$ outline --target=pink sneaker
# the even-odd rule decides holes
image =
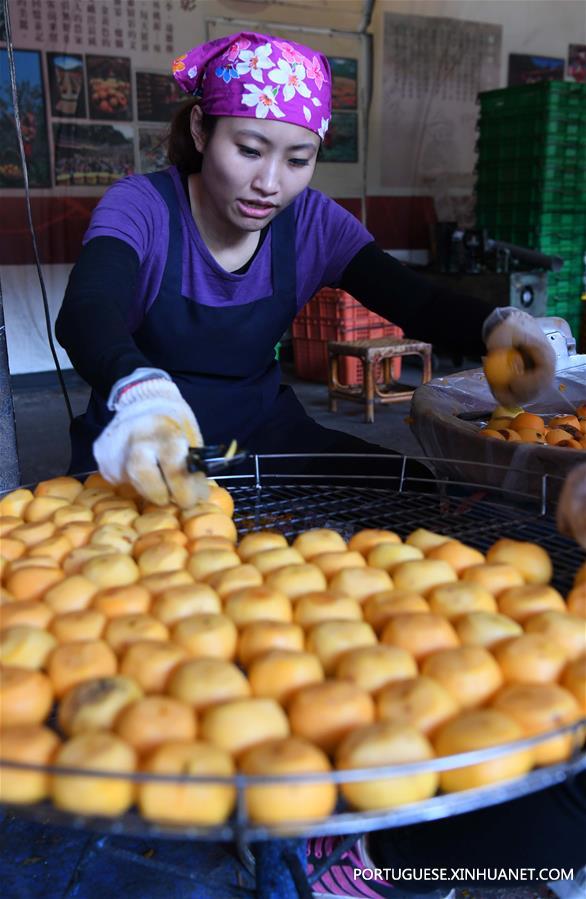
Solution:
[[[319,877],[312,885],[314,899],[328,899],[332,897],[339,899],[353,899],[358,896],[367,899],[379,899],[386,897],[393,899],[397,894],[391,885],[381,879],[365,879],[359,872],[372,870],[372,866],[364,856],[362,840],[353,843],[328,870]],[[307,875],[321,868],[347,838],[341,837],[323,837],[309,840],[307,844]]]

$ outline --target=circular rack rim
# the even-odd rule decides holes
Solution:
[[[397,492],[403,492],[412,484],[435,484],[439,486],[469,487],[509,495],[514,499],[539,500],[542,515],[546,515],[552,502],[550,485],[561,487],[564,481],[563,477],[547,473],[536,474],[520,467],[452,457],[390,453],[308,453],[250,454],[249,458],[253,465],[253,472],[246,474],[220,474],[215,476],[214,481],[231,482],[253,482],[255,487],[260,489],[268,482],[280,482],[287,478],[296,480],[306,479],[310,482],[318,479],[327,481],[328,475],[323,473],[313,473],[306,470],[285,472],[270,472],[263,469],[265,462],[288,460],[294,464],[309,460],[319,460],[368,462],[389,462],[400,469],[394,474],[359,472],[350,474],[337,472],[330,476],[336,481],[371,480],[379,482],[398,483]],[[540,483],[539,497],[534,494],[503,486],[495,486],[473,480],[469,481],[463,476],[453,477],[438,476],[430,467],[430,478],[417,477],[409,473],[408,466],[411,462],[434,466],[456,465],[502,472],[504,476],[512,472],[534,476]],[[93,472],[86,472],[82,477]]]
[[[552,501],[550,484],[562,485],[565,478],[547,473],[530,475],[539,479],[540,485],[539,495],[503,486],[495,486],[459,477],[440,477],[430,468],[430,478],[417,477],[408,472],[408,464],[413,462],[425,465],[461,465],[501,472],[505,475],[511,472],[527,474],[526,469],[514,466],[494,464],[481,461],[446,457],[395,453],[384,453],[296,453],[250,454],[249,459],[253,465],[253,472],[215,475],[212,481],[234,483],[238,486],[251,485],[259,489],[271,482],[281,482],[288,477],[297,482],[302,479],[327,481],[328,477],[336,481],[371,481],[384,482],[391,490],[394,482],[398,484],[396,492],[404,492],[413,484],[419,484],[475,488],[493,493],[501,493],[516,499],[539,501],[541,515],[547,514]],[[395,474],[387,474],[367,472],[326,474],[307,471],[270,472],[263,469],[264,462],[290,460],[293,464],[311,460],[344,461],[352,460],[367,464],[371,462],[388,462],[399,468]],[[0,499],[19,489],[34,490],[38,482],[30,482],[18,486],[0,490]],[[95,469],[68,475],[77,479],[83,479],[98,473]]]
[[[464,791],[438,794],[428,799],[391,808],[366,811],[339,808],[327,817],[317,819],[288,821],[272,825],[255,824],[250,821],[247,814],[244,781],[275,783],[277,777],[235,775],[232,779],[236,790],[236,807],[230,819],[222,824],[211,826],[147,820],[132,810],[114,818],[64,811],[46,802],[27,805],[4,804],[4,809],[17,816],[48,824],[122,835],[152,837],[167,839],[193,839],[209,841],[240,841],[251,843],[255,841],[288,837],[308,838],[314,836],[341,835],[409,825],[465,813],[512,800],[561,783],[586,769],[586,752],[582,751],[567,761],[534,770],[520,777]],[[357,770],[331,773],[324,775],[296,775],[280,776],[283,782],[307,779],[338,780],[337,775],[356,775],[364,780],[363,772]],[[157,775],[151,779],[178,781],[182,783],[220,781],[227,780],[222,778]],[[382,769],[366,769],[370,779],[380,779]],[[459,756],[429,760],[433,762],[449,762],[455,766]],[[112,773],[100,772],[103,777],[114,777]],[[583,729],[585,721],[575,725]],[[541,739],[551,739],[551,733]]]

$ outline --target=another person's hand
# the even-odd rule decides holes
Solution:
[[[566,478],[559,501],[557,511],[557,522],[559,530],[566,535],[574,538],[580,545],[586,549],[586,463],[582,463],[575,467]]]
[[[555,353],[539,324],[531,315],[514,307],[499,307],[494,310],[484,322],[482,336],[489,352],[499,349],[516,349],[522,355],[525,370],[510,377],[506,386],[490,385],[493,393],[499,403],[505,406],[514,406],[536,399],[554,379],[556,363]]]
[[[185,509],[209,497],[209,485],[203,473],[189,473],[187,469],[187,457],[189,446],[202,446],[203,440],[196,418],[175,384],[162,372],[139,369],[131,376],[116,383],[107,405],[117,413],[92,446],[100,473],[112,484],[131,483],[142,496],[161,506],[172,500]]]

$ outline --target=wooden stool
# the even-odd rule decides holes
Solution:
[[[374,407],[375,399],[382,404],[402,401],[411,398],[414,391],[395,386],[391,374],[391,362],[393,358],[410,355],[419,355],[423,361],[423,370],[422,383],[428,382],[433,374],[431,361],[432,345],[421,341],[390,337],[382,337],[371,339],[361,339],[350,341],[328,341],[329,369],[328,389],[329,393],[329,409],[333,412],[337,411],[336,397],[365,403],[365,422],[374,423]],[[363,365],[363,384],[356,386],[343,385],[338,378],[338,357],[343,355],[358,357]],[[377,383],[375,377],[375,365],[382,361],[383,373],[383,384]]]

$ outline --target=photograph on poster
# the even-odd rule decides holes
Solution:
[[[564,80],[564,59],[522,54],[509,54],[508,75],[508,86],[528,84],[545,81]]]
[[[55,53],[49,52],[47,56],[51,110],[52,117],[64,117],[87,118],[85,97],[83,56],[77,54]]]
[[[53,131],[55,154],[55,185],[60,186],[84,186],[109,185],[134,171],[134,154],[133,127],[129,125],[98,125],[67,123],[53,123]]]
[[[168,125],[157,128],[139,128],[139,169],[141,173],[145,173],[162,170],[169,165],[166,151],[167,147],[167,139],[169,131]]]
[[[177,83],[169,73],[136,72],[136,93],[137,115],[139,121],[158,122],[169,122],[178,106],[185,101],[186,95],[182,92]]]
[[[46,114],[40,52],[15,49],[14,55],[20,110],[21,130],[30,187],[49,187],[51,183]],[[6,50],[0,50],[0,187],[22,187],[24,183],[14,119],[11,89],[8,70],[8,56]]]
[[[586,83],[586,44],[570,44],[568,50],[567,75],[569,80],[580,83]]]
[[[357,109],[357,66],[358,64],[356,59],[340,57],[328,57],[332,74],[332,109]]]
[[[89,117],[93,119],[130,121],[133,117],[131,91],[131,74],[130,59],[125,57],[115,57],[87,55],[86,59],[89,105]]]
[[[337,162],[354,163],[358,161],[358,136],[357,113],[351,112],[334,112],[327,132],[318,154],[318,161],[325,162]]]

